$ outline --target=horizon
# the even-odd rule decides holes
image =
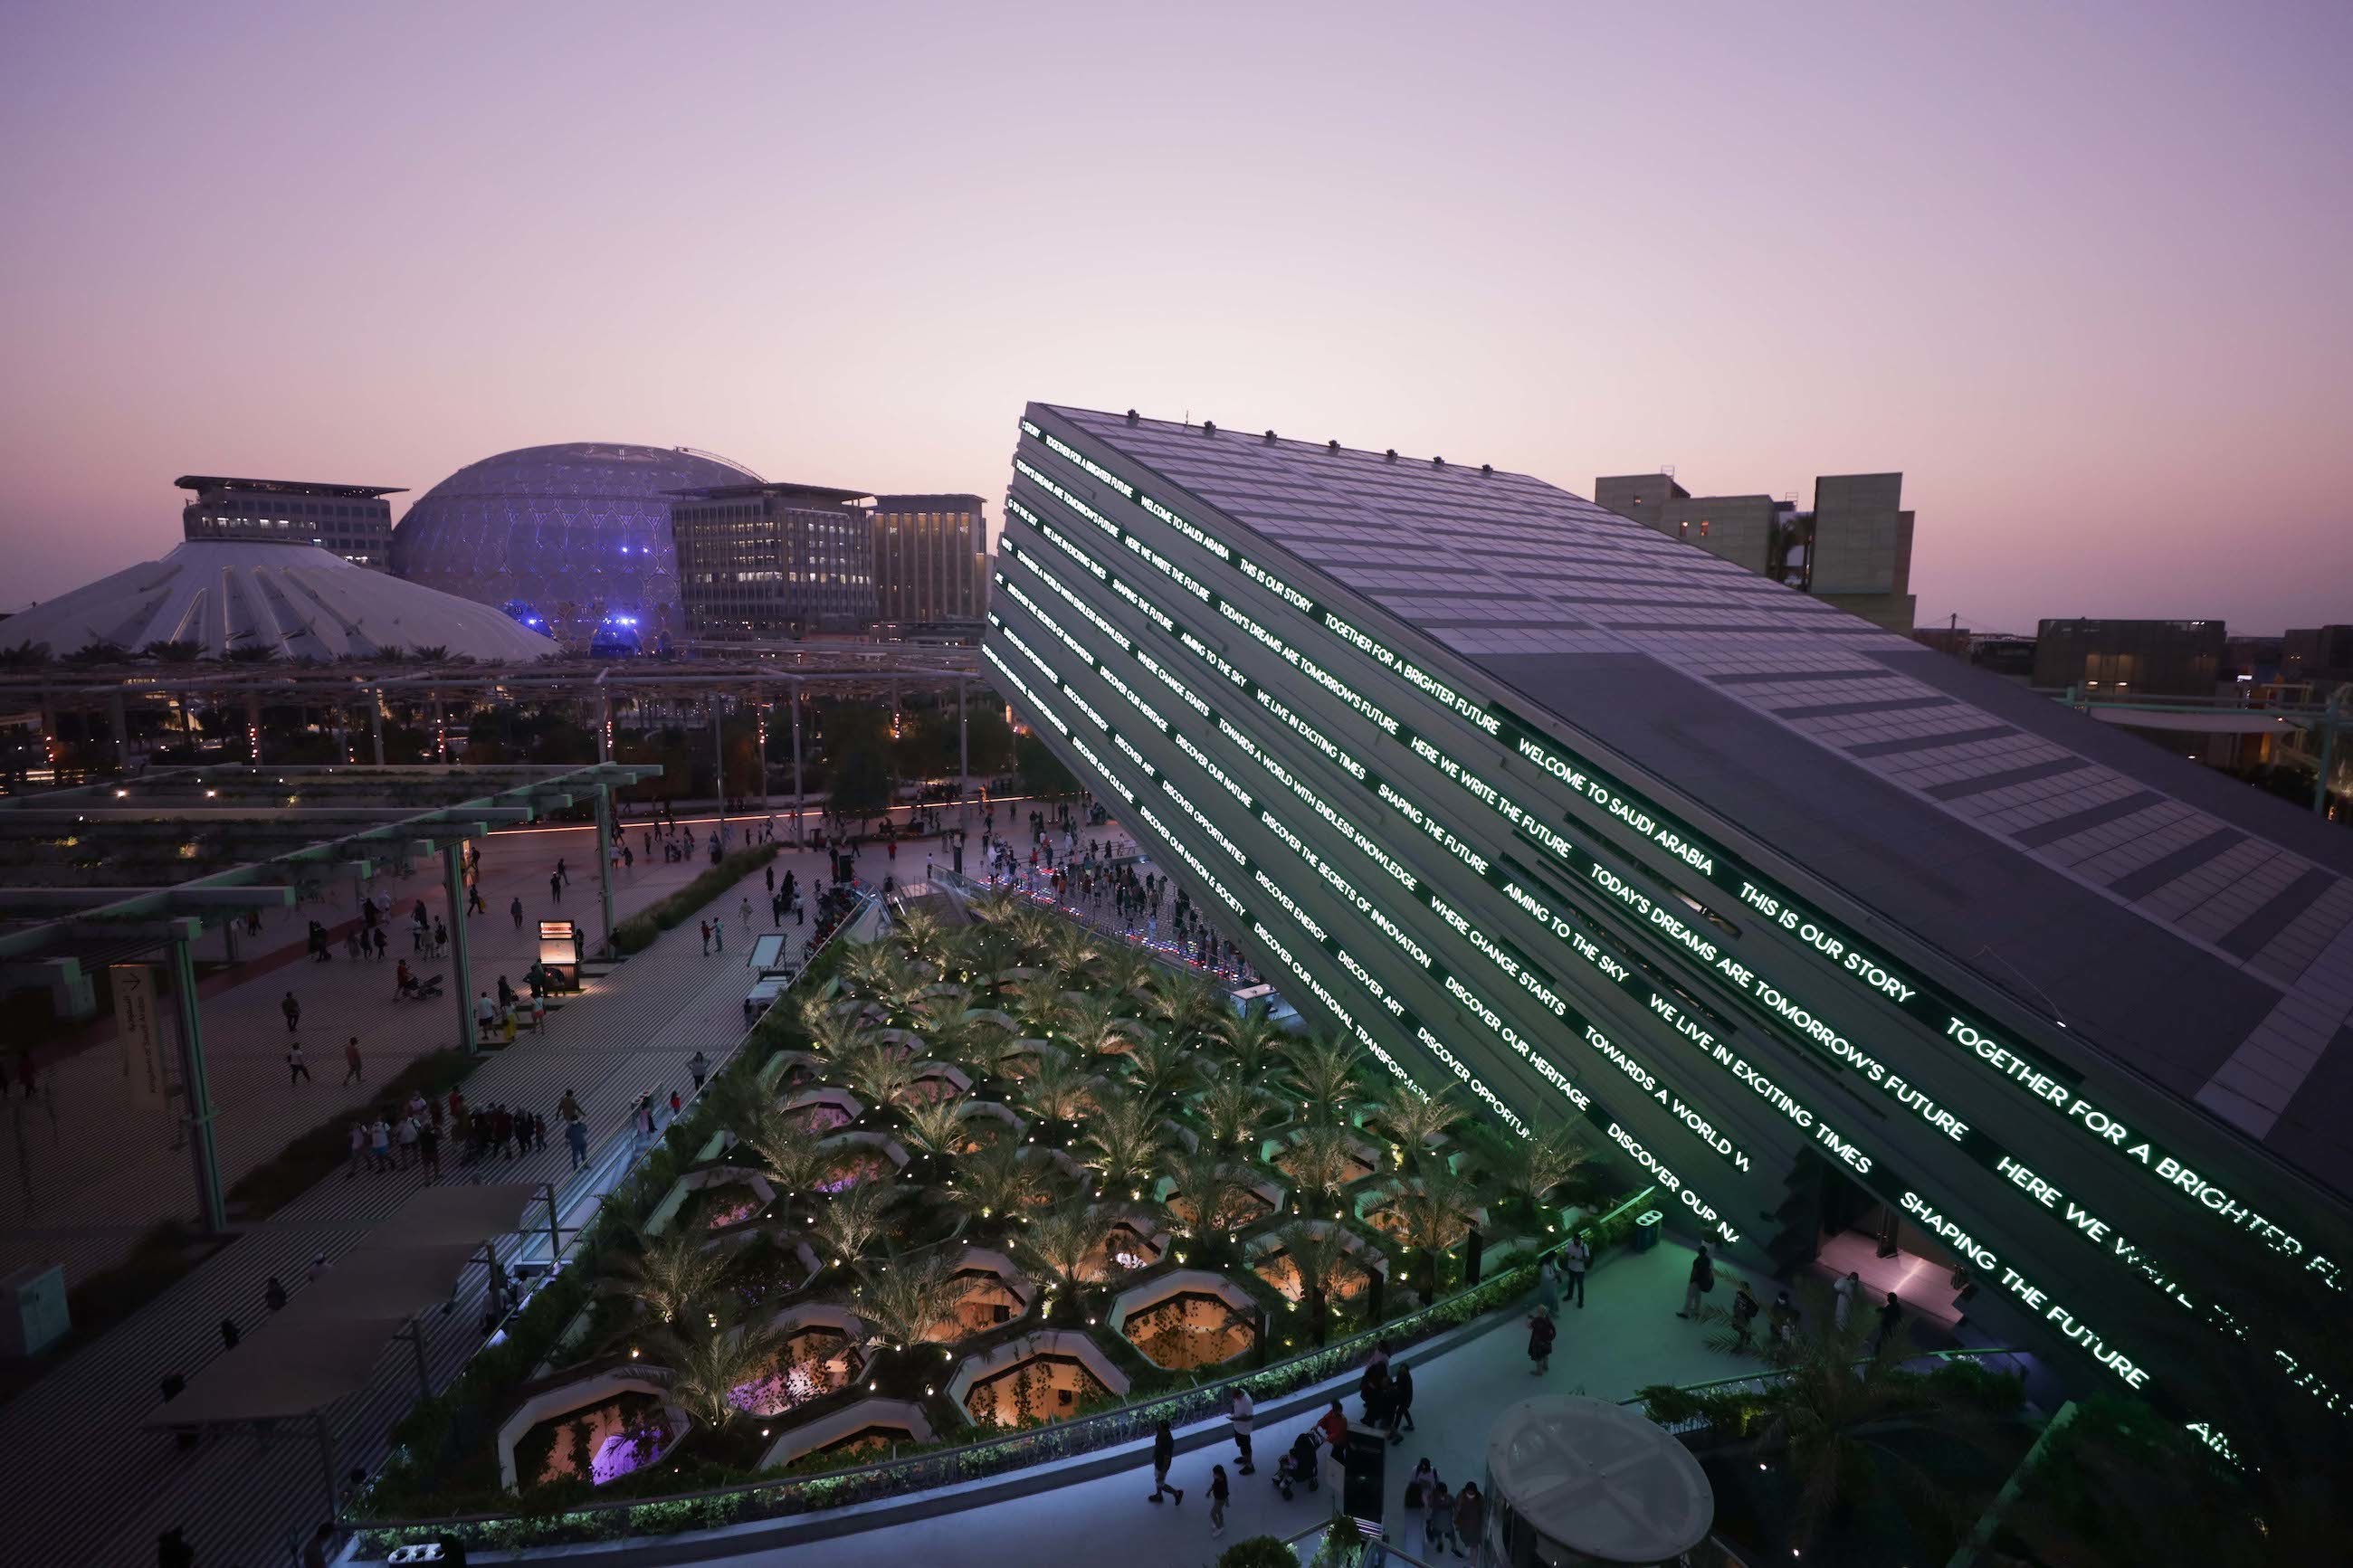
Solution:
[[[2336,273],[2353,239],[2353,126],[2336,84],[2353,51],[2353,13],[2282,3],[1896,15],[1863,5],[1581,18],[1531,5],[1124,15],[1057,5],[987,14],[885,5],[829,16],[721,5],[681,26],[615,5],[292,13],[250,5],[181,15],[114,5],[23,6],[0,26],[8,204],[28,238],[11,280],[0,395],[0,534],[16,545],[9,607],[49,599],[178,542],[176,476],[196,471],[405,486],[395,516],[459,468],[516,447],[607,438],[714,451],[773,479],[984,497],[996,531],[1015,419],[1032,398],[1493,463],[1588,497],[1596,476],[1673,468],[1694,494],[1810,494],[1816,475],[1899,470],[1917,521],[1917,624],[2029,633],[2044,617],[2221,618],[2239,636],[2353,620],[2353,452],[2342,437],[2353,310]]]

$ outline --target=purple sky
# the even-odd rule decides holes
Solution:
[[[48,595],[166,548],[177,536],[175,476],[192,469],[427,488],[466,461],[529,443],[598,439],[705,447],[780,479],[1001,496],[1018,405],[1035,396],[1525,469],[1584,494],[1596,475],[1672,465],[1694,491],[1809,492],[1816,473],[1900,468],[1920,520],[1914,583],[1922,620],[2028,631],[2040,615],[2221,616],[2246,631],[2353,618],[2353,7],[2315,5],[164,5],[20,0],[0,12],[0,535],[13,548],[1,605]]]

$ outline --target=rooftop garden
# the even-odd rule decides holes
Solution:
[[[1565,1125],[1524,1139],[1482,1121],[1450,1093],[1426,1098],[1338,1040],[1288,1033],[1195,975],[1167,970],[1014,894],[903,909],[881,940],[828,947],[623,1189],[574,1259],[450,1391],[413,1414],[363,1510],[380,1521],[500,1514],[485,1542],[590,1538],[828,1505],[822,1479],[893,1455],[960,1451],[1007,1434],[1151,1406],[1223,1377],[1266,1368],[1271,1390],[1313,1382],[1317,1346],[1390,1324],[1426,1333],[1493,1303],[1465,1288],[1465,1257],[1482,1252],[1489,1271],[1556,1238],[1565,1205],[1599,1191],[1598,1157]],[[815,1478],[788,1507],[653,1505],[607,1514],[589,1505],[741,1488],[779,1478]]]

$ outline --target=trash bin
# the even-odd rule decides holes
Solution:
[[[1634,1223],[1634,1248],[1639,1252],[1646,1252],[1658,1246],[1663,1216],[1662,1211],[1653,1209],[1638,1215]]]

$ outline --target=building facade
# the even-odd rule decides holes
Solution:
[[[2334,625],[2315,628],[2289,629],[2281,640],[2278,672],[2282,681],[2312,686],[2316,698],[2324,700],[2338,688],[2353,684],[2353,625]]]
[[[2353,1069],[2353,842],[2288,806],[1535,479],[1481,468],[1033,403],[1021,419],[983,658],[1008,701],[1314,1025],[1353,1041],[1401,1093],[1451,1090],[1508,1131],[1571,1122],[1680,1225],[1775,1271],[1889,1250],[1905,1258],[1910,1307],[2050,1354],[2088,1386],[2133,1390],[2192,1420],[2211,1407],[2216,1379],[2259,1378],[2298,1398],[2260,1326],[2266,1311],[2341,1312],[2353,1257],[2353,1155],[2337,1123]]]
[[[901,626],[954,622],[977,623],[987,605],[987,538],[984,502],[976,494],[878,495],[871,513],[877,620]]]
[[[1917,602],[1908,587],[1915,516],[1901,507],[1901,473],[1818,476],[1811,511],[1763,494],[1693,497],[1667,473],[1598,478],[1594,501],[1604,509],[1747,570],[1807,592],[1892,632],[1911,633]]]
[[[670,525],[688,630],[697,637],[786,637],[861,631],[875,617],[874,534],[868,516],[872,500],[866,492],[786,483],[721,486],[680,492],[671,498]]]
[[[390,572],[393,527],[386,495],[403,493],[397,487],[370,487],[205,476],[183,476],[174,482],[194,495],[183,507],[183,533],[187,540],[232,541],[316,544],[357,565],[381,572]]]
[[[2213,697],[2224,668],[2225,625],[2221,620],[2044,619],[2038,626],[2033,684],[2047,689],[2079,688],[2087,695],[2108,697],[2153,696]]]

